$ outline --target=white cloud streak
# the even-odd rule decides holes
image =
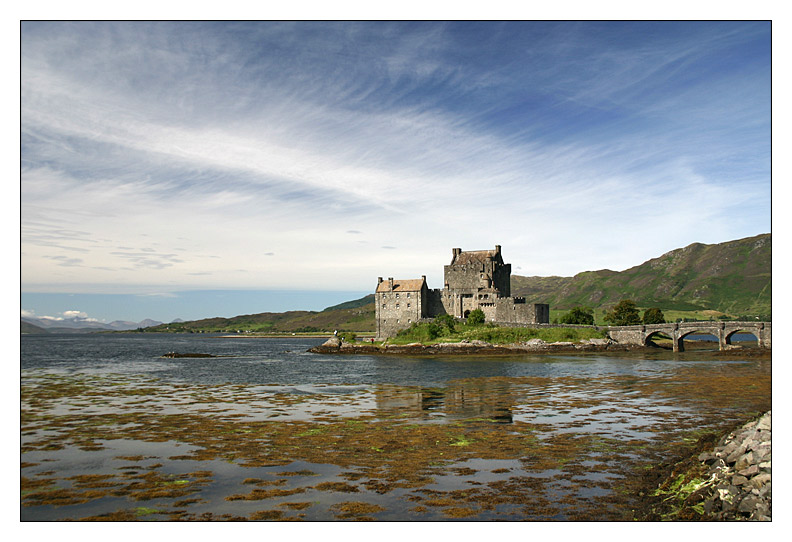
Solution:
[[[676,87],[674,82],[714,46],[712,30],[698,40],[660,39],[635,48],[603,43],[581,58],[567,52],[581,52],[591,33],[566,41],[549,32],[524,56],[508,52],[515,33],[486,35],[486,40],[507,59],[489,68],[485,57],[468,60],[454,52],[461,44],[458,26],[285,25],[101,24],[23,26],[22,113],[23,137],[22,200],[23,283],[29,288],[70,288],[89,282],[114,289],[210,287],[360,289],[381,275],[438,277],[452,245],[474,250],[499,244],[524,274],[567,274],[598,267],[625,268],[692,241],[716,242],[769,230],[768,145],[760,143],[768,127],[764,100],[746,100],[766,83],[759,77],[740,84],[739,72]],[[733,111],[736,125],[712,122],[724,111]],[[734,219],[737,208],[757,208],[760,215]],[[506,106],[522,111],[496,122]],[[537,70],[515,70],[523,61]],[[760,65],[745,69],[763,77]]]

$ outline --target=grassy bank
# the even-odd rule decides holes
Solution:
[[[389,339],[390,344],[406,344],[418,342],[425,344],[430,344],[448,342],[458,342],[464,340],[479,340],[494,344],[507,344],[523,342],[533,339],[540,339],[546,342],[560,342],[565,341],[576,342],[581,340],[606,337],[605,332],[586,327],[576,328],[523,328],[501,327],[488,323],[483,324],[420,322],[398,333],[396,337]]]

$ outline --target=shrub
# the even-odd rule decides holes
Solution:
[[[450,332],[452,332],[455,330],[456,320],[455,318],[448,314],[438,315],[434,320],[434,323],[438,325],[443,326]]]
[[[593,325],[594,324],[593,309],[586,307],[573,307],[570,311],[561,317],[560,322],[562,324]]]
[[[650,308],[645,311],[643,317],[643,324],[660,324],[665,323],[664,315],[660,308]]]
[[[484,323],[485,319],[485,315],[481,309],[475,309],[469,313],[467,320],[468,324],[476,325]]]

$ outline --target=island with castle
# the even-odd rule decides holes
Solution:
[[[653,347],[657,337],[670,339],[673,352],[684,351],[685,338],[696,333],[710,334],[717,339],[719,350],[728,351],[736,348],[730,343],[737,332],[755,335],[759,350],[771,350],[771,322],[730,321],[726,322],[704,321],[606,326],[549,323],[550,309],[547,303],[527,303],[525,297],[511,297],[511,265],[504,262],[499,244],[492,250],[463,251],[453,247],[451,263],[444,266],[444,288],[429,289],[425,275],[415,279],[378,278],[375,295],[376,338],[370,342],[349,341],[339,336],[332,337],[322,345],[311,348],[309,352],[326,353],[458,354],[463,353],[490,354],[507,354],[533,352],[628,350]],[[520,328],[531,333],[513,334],[506,340],[501,339],[461,338],[455,342],[437,341],[404,343],[400,332],[447,315],[464,323],[474,310],[480,310],[488,328]],[[553,328],[560,332],[561,338],[543,340],[538,334]]]
[[[471,311],[479,309],[483,312],[486,321],[501,324],[536,324],[549,323],[549,304],[527,304],[525,298],[511,296],[511,264],[504,263],[500,245],[496,245],[494,250],[463,251],[459,248],[452,249],[451,264],[444,266],[444,287],[439,289],[428,289],[425,275],[420,278],[399,280],[379,277],[375,293],[376,333],[379,339],[391,337],[414,322],[447,314],[457,318],[467,318]]]

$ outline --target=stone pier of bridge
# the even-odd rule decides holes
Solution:
[[[734,333],[748,333],[756,336],[758,348],[771,349],[771,322],[682,322],[678,323],[650,324],[629,326],[611,326],[607,328],[609,336],[617,343],[631,345],[648,346],[654,334],[662,334],[672,339],[674,352],[684,351],[684,337],[693,334],[708,334],[717,338],[720,350],[726,350],[731,343]]]

